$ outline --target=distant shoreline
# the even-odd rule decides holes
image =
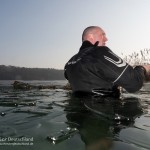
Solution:
[[[45,80],[65,80],[64,74],[64,70],[51,68],[30,68],[22,67],[10,66],[0,65],[0,80],[27,80],[25,81],[30,80],[42,80],[40,81]]]

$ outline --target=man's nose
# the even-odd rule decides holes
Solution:
[[[109,38],[105,37],[105,41],[108,41],[108,39]]]

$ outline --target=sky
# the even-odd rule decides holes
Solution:
[[[84,29],[89,26],[93,25],[100,26],[105,31],[108,41],[106,45],[115,53],[120,56],[123,54],[126,55],[145,49],[150,49],[150,0],[0,0],[0,65],[8,65],[32,68],[48,68],[63,69],[65,64],[73,55],[77,53],[82,43],[81,36]]]

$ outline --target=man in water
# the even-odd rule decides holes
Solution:
[[[101,28],[97,26],[89,26],[83,31],[82,38],[82,44],[78,53],[75,55],[66,63],[65,68],[65,76],[67,80],[68,80],[75,95],[95,95],[99,96],[99,95],[103,96],[108,95],[114,96],[118,96],[118,87],[122,87],[123,88],[127,91],[132,93],[137,91],[142,87],[144,82],[150,71],[150,65],[138,66],[134,67],[134,68],[124,61],[119,57],[115,54],[107,47],[105,45],[108,39],[107,38],[105,33],[102,28]]]

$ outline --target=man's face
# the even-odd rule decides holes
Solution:
[[[106,41],[108,41],[108,40],[105,33],[102,29],[99,29],[97,32],[95,39],[96,37],[96,41],[100,41],[99,42],[98,46],[105,46],[106,45]]]

